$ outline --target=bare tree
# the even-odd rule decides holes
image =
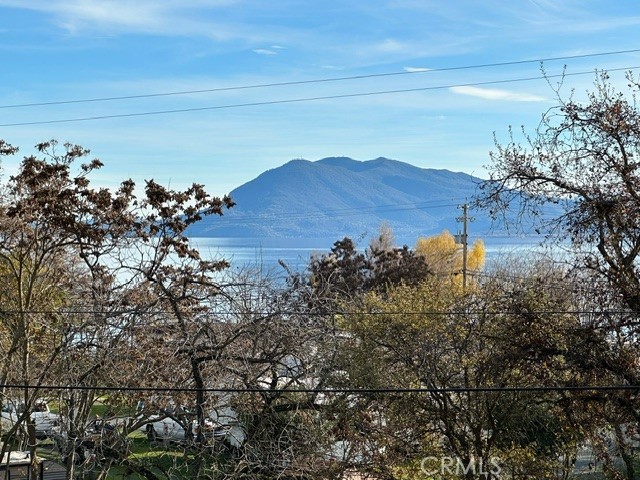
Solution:
[[[514,133],[506,144],[497,144],[491,155],[490,178],[484,184],[479,203],[495,215],[518,207],[523,215],[534,218],[553,240],[572,248],[575,254],[569,260],[577,270],[583,270],[582,281],[589,286],[590,301],[586,302],[593,312],[575,334],[579,354],[571,358],[591,381],[606,379],[612,384],[637,385],[640,379],[635,360],[638,343],[638,313],[640,309],[640,233],[637,226],[640,221],[640,176],[638,172],[640,151],[640,115],[636,98],[638,83],[628,74],[628,92],[616,91],[606,71],[598,75],[594,89],[582,103],[572,95],[566,98],[557,90],[557,106],[545,113],[537,130],[530,135],[523,131],[522,140],[518,142]],[[613,415],[638,422],[638,406],[634,395],[622,390],[596,396],[595,401],[606,403]]]
[[[601,73],[592,92],[584,104],[571,98],[564,100],[558,91],[558,106],[545,113],[539,126],[532,136],[524,132],[520,143],[512,132],[510,141],[504,145],[497,143],[496,148],[491,154],[490,177],[483,185],[479,203],[495,215],[509,209],[520,208],[523,214],[539,216],[538,223],[561,242],[568,241],[580,250],[582,266],[598,272],[621,294],[630,309],[637,311],[640,307],[640,273],[638,269],[638,256],[640,252],[640,234],[637,228],[640,196],[640,177],[638,173],[638,159],[640,155],[640,119],[633,86],[628,97],[614,90],[606,73]],[[549,209],[544,216],[542,208],[550,205],[557,206],[556,215],[549,216]]]
[[[35,427],[31,419],[31,409],[37,397],[46,393],[41,386],[66,381],[72,386],[92,387],[105,382],[107,368],[114,364],[110,356],[121,345],[129,326],[126,322],[142,317],[122,315],[125,310],[146,310],[150,305],[137,302],[144,297],[131,295],[150,277],[169,271],[176,258],[198,258],[198,252],[190,246],[184,230],[207,215],[222,214],[223,209],[234,205],[230,198],[211,197],[197,184],[181,192],[166,189],[152,181],[147,182],[142,199],[136,198],[134,182],[125,179],[115,191],[91,188],[89,175],[103,165],[98,159],[75,167],[78,161],[89,155],[89,151],[77,145],[67,144],[60,150],[56,141],[49,141],[36,145],[41,157],[29,156],[24,158],[18,172],[7,181],[0,211],[2,230],[0,237],[0,270],[8,282],[1,298],[4,313],[2,327],[10,340],[5,345],[1,384],[20,386],[26,409],[14,426],[17,431],[23,423],[27,425],[28,441],[35,463]],[[66,412],[68,441],[72,444],[83,432],[95,392],[90,388],[84,388],[69,397],[70,403]],[[0,155],[16,154],[17,149],[0,140]],[[74,447],[66,447],[69,454],[68,477],[73,476]],[[221,262],[212,268],[221,268],[227,265]]]

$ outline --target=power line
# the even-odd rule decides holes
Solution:
[[[69,123],[124,118],[173,114],[249,107],[298,103],[326,100],[330,100],[406,93],[430,91],[462,87],[482,86],[521,82],[593,74],[593,71],[584,71],[580,72],[566,73],[554,75],[547,75],[488,81],[402,89],[322,96],[275,100],[199,107],[142,112],[104,115],[53,120],[48,120],[0,124],[0,127],[9,127]],[[636,66],[606,70],[610,72],[627,71],[640,68]]]
[[[283,309],[270,311],[254,310],[241,310],[207,311],[206,314],[210,316],[250,315],[271,317],[276,314],[286,316],[298,315],[308,317],[342,315],[347,316],[351,315],[374,316],[394,316],[398,315],[415,316],[483,315],[487,316],[536,315],[588,315],[601,316],[624,315],[638,316],[637,312],[625,310],[582,310],[578,309],[566,310],[534,310],[520,311],[498,310],[455,310],[437,311],[433,310],[415,311],[406,311],[402,310],[392,311],[362,311],[332,310],[320,312],[314,311],[300,311]],[[16,314],[35,315],[59,314],[96,315],[110,316],[121,315],[165,315],[169,312],[164,310],[124,309],[120,310],[98,311],[87,308],[72,308],[55,310],[43,309],[26,310],[14,309],[6,309],[0,310],[0,315],[12,315]]]
[[[629,391],[640,390],[640,385],[606,385],[550,386],[496,387],[448,387],[426,388],[395,388],[391,387],[381,388],[315,388],[275,389],[252,387],[207,387],[203,388],[187,387],[151,387],[109,386],[31,385],[5,384],[0,385],[0,389],[26,389],[49,390],[62,390],[136,392],[199,392],[222,393],[267,393],[271,392],[288,393],[337,394],[377,394],[400,393],[506,393],[533,392],[598,391]]]
[[[565,56],[551,57],[528,60],[522,60],[490,63],[438,68],[411,71],[391,72],[340,77],[283,82],[278,82],[259,84],[191,90],[132,95],[69,100],[28,103],[18,104],[0,105],[0,109],[20,108],[85,103],[103,102],[125,100],[208,93],[287,86],[313,84],[375,78],[429,73],[509,66],[525,64],[598,57],[640,52],[640,49],[623,50]]]
[[[295,212],[289,212],[267,213],[255,215],[242,215],[234,216],[234,212],[232,209],[229,214],[219,218],[215,225],[208,226],[208,231],[213,231],[218,228],[225,228],[233,224],[238,224],[247,225],[265,220],[274,221],[288,221],[296,219],[334,218],[344,216],[360,215],[368,213],[372,214],[379,213],[387,213],[410,210],[424,210],[438,208],[456,207],[458,203],[449,203],[437,205],[428,205],[439,200],[431,201],[401,204],[392,204],[358,207],[339,209],[333,209],[322,212],[313,213]],[[456,201],[456,198],[451,198],[446,201]]]

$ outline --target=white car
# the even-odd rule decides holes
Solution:
[[[235,449],[240,448],[246,439],[246,433],[244,428],[238,419],[238,415],[231,407],[223,406],[213,411],[210,416],[211,419],[216,426],[214,430],[214,438],[218,441],[224,442],[227,446]]]
[[[50,436],[53,432],[55,426],[59,425],[60,419],[59,415],[50,411],[48,404],[45,400],[39,399],[34,403],[30,417],[34,421],[36,434],[37,438],[44,438]],[[4,430],[12,428],[18,420],[25,410],[25,406],[24,402],[16,401],[9,401],[2,406],[1,415],[2,426]]]
[[[188,436],[183,426],[175,417],[175,410],[171,409],[167,409],[160,415],[154,415],[149,418],[147,424],[143,425],[140,429],[146,433],[150,441],[154,441],[173,442],[178,443],[196,441],[199,426],[197,420],[191,420],[191,430]],[[225,443],[230,447],[237,448],[244,442],[246,436],[243,429],[238,423],[234,416],[225,418],[217,415],[212,415],[213,418],[206,418],[203,434],[206,440],[212,440]],[[194,415],[184,410],[182,413],[187,419],[192,419]]]
[[[185,411],[180,414],[176,413],[174,409],[167,409],[162,414],[150,416],[147,424],[143,425],[140,429],[146,432],[149,439],[155,441],[181,442],[190,441],[196,439],[198,430],[198,425],[197,420],[192,420],[190,423],[191,430],[187,432],[183,426],[183,424],[176,419],[179,415],[186,419],[190,419],[194,416]],[[214,434],[214,426],[213,422],[207,419],[205,422],[205,430],[203,433],[207,438],[211,438]]]

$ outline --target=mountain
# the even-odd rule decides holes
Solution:
[[[189,235],[195,237],[291,237],[314,238],[371,237],[377,233],[381,224],[386,223],[392,228],[397,238],[415,238],[440,232],[445,229],[455,233],[460,227],[456,220],[461,214],[460,205],[471,201],[481,179],[466,174],[442,170],[420,168],[399,161],[383,158],[366,161],[359,161],[345,157],[331,157],[315,161],[297,159],[264,173],[234,190],[230,193],[237,205],[221,217],[210,217],[191,227]],[[489,221],[483,214],[474,212],[473,229],[488,230]]]

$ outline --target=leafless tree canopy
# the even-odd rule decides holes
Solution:
[[[640,115],[635,95],[638,86],[630,79],[628,95],[614,90],[606,73],[601,73],[586,102],[575,101],[572,96],[565,100],[558,91],[558,106],[545,113],[536,132],[531,135],[524,132],[520,142],[512,131],[511,141],[505,144],[497,144],[491,155],[490,178],[484,185],[479,203],[496,216],[511,208],[520,208],[522,214],[537,216],[538,225],[561,241],[567,241],[583,251],[582,265],[603,275],[624,297],[629,307],[636,311],[640,308],[640,289],[638,265],[640,250],[640,176],[638,171],[640,151]],[[544,215],[543,206],[558,205],[562,208],[558,214],[550,218]]]
[[[284,283],[257,269],[230,269],[226,260],[202,258],[187,236],[188,227],[208,215],[221,215],[234,204],[229,197],[212,197],[197,183],[183,191],[169,190],[150,179],[141,187],[126,179],[115,189],[93,188],[91,179],[103,164],[82,147],[50,141],[37,145],[38,155],[25,157],[17,173],[0,186],[0,376],[2,452],[30,450],[34,479],[40,453],[64,464],[67,479],[78,477],[256,479],[404,479],[425,477],[425,459],[454,458],[463,466],[447,478],[477,478],[476,466],[485,465],[484,478],[567,478],[581,444],[588,442],[608,474],[635,478],[632,430],[640,419],[635,390],[606,388],[640,384],[637,356],[638,247],[636,192],[637,116],[634,104],[611,90],[604,75],[587,105],[568,100],[546,114],[536,136],[496,148],[492,178],[485,186],[484,202],[497,213],[517,197],[523,211],[556,202],[566,209],[554,220],[555,232],[583,248],[583,257],[559,264],[547,259],[504,260],[465,286],[454,278],[457,272],[431,268],[420,251],[395,246],[388,228],[363,252],[348,238],[337,241],[330,251],[312,258],[305,272],[291,272]],[[18,149],[0,140],[0,155],[15,155]]]

